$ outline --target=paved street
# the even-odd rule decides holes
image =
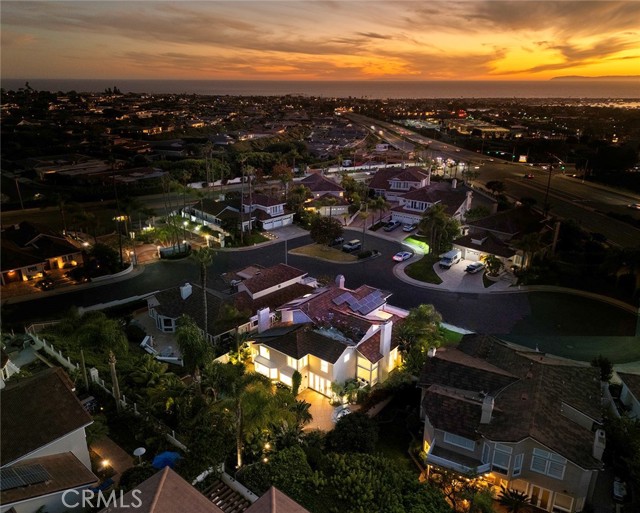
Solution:
[[[408,309],[422,303],[433,303],[446,322],[472,331],[498,335],[534,347],[538,344],[541,350],[552,350],[556,347],[567,353],[580,337],[626,337],[607,342],[607,348],[615,352],[615,344],[631,344],[636,334],[638,316],[606,303],[583,297],[553,292],[501,293],[487,293],[438,290],[401,281],[394,273],[394,265],[391,256],[406,247],[392,237],[367,232],[365,246],[383,253],[380,257],[362,262],[339,264],[286,253],[285,248],[289,250],[312,242],[307,234],[286,241],[280,240],[254,249],[218,251],[210,270],[208,286],[220,290],[226,289],[220,277],[222,273],[254,263],[269,266],[283,262],[307,271],[311,276],[333,279],[339,274],[345,275],[347,287],[352,288],[367,284],[392,292],[390,303]],[[73,292],[57,295],[42,293],[40,298],[22,303],[4,305],[4,316],[9,321],[18,319],[22,322],[58,317],[72,306],[87,306],[135,296],[140,296],[189,281],[194,282],[200,279],[197,267],[191,258],[177,261],[161,261],[144,266],[129,279],[103,285],[89,284],[80,286]],[[362,230],[347,229],[345,237],[361,238]]]

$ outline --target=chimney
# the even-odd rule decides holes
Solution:
[[[393,322],[390,320],[380,326],[380,353],[385,357],[390,354],[390,350],[391,343]]]
[[[344,275],[340,275],[342,274],[336,276],[335,281],[336,285],[341,289],[344,289],[345,287],[345,279]]]
[[[184,301],[185,300],[192,294],[192,285],[189,283],[185,283],[184,285],[180,287],[180,291],[181,297]]]
[[[451,185],[452,189],[456,189],[457,187],[457,179],[453,178],[455,179],[452,179]]]
[[[431,180],[431,168],[430,166],[427,173],[426,186],[430,186]]]
[[[606,435],[604,429],[597,429],[595,432],[593,447],[593,457],[601,462],[606,445]]]
[[[482,404],[482,409],[480,423],[483,424],[489,424],[491,420],[492,416],[492,412],[494,407],[494,400],[493,396],[488,395],[484,397]]]
[[[266,307],[261,309],[257,311],[258,321],[258,332],[261,333],[266,330],[270,327],[270,307]]]

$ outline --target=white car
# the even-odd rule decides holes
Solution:
[[[416,224],[418,223],[413,223],[409,224],[405,224],[402,229],[403,229],[404,232],[410,232],[416,229],[418,225]]]
[[[394,261],[401,262],[410,259],[413,255],[414,254],[408,251],[403,251],[397,253],[392,257]]]
[[[343,405],[343,406],[336,407],[332,415],[332,419],[334,423],[338,421],[344,417],[352,413],[350,409],[346,406]]]
[[[477,261],[470,264],[466,267],[465,272],[467,272],[473,274],[481,271],[485,268],[485,264],[481,262]]]

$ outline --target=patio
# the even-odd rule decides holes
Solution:
[[[307,430],[319,429],[325,431],[330,431],[336,426],[332,418],[335,408],[330,403],[329,398],[311,389],[306,389],[298,394],[297,399],[302,400],[310,404],[310,413],[314,419],[304,428]],[[353,412],[358,410],[361,406],[357,405],[348,405],[349,409]]]

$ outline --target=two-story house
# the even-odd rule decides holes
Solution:
[[[524,251],[518,247],[518,241],[528,234],[539,234],[543,237],[552,230],[548,225],[544,216],[527,207],[521,206],[512,209],[496,213],[478,220],[467,222],[466,234],[453,241],[453,248],[462,250],[462,258],[474,261],[479,260],[488,255],[494,255],[502,260],[506,268],[524,265]],[[538,250],[544,249],[543,244]]]
[[[254,217],[251,213],[241,213],[239,200],[221,200],[215,201],[211,199],[202,199],[201,201],[184,209],[183,216],[188,218],[191,221],[208,227],[224,236],[235,229],[249,231],[253,225]]]
[[[298,371],[302,376],[301,390],[310,388],[328,396],[332,396],[331,383],[355,379],[370,385],[385,381],[389,373],[400,363],[397,338],[393,336],[393,327],[399,325],[409,312],[387,304],[389,293],[364,285],[352,291],[344,287],[344,277],[338,276],[335,284],[323,288],[289,302],[278,309],[282,321],[269,329],[262,329],[259,321],[259,333],[253,337],[254,361],[257,371],[273,379],[290,385],[293,372]],[[260,311],[258,317],[266,317],[266,311]]]
[[[369,184],[369,189],[373,190],[376,196],[384,196],[388,202],[396,202],[401,197],[413,189],[419,189],[430,184],[430,179],[429,172],[424,170],[412,167],[406,168],[389,168],[379,169],[375,174]]]
[[[433,183],[421,188],[412,190],[398,198],[399,204],[391,209],[391,220],[409,224],[419,223],[425,212],[435,204],[442,204],[445,208],[445,212],[452,218],[462,221],[466,213],[471,207],[473,193],[467,186],[461,185],[454,179],[451,183],[441,182]]]
[[[275,198],[262,194],[243,195],[242,202],[242,212],[253,216],[264,230],[270,230],[293,224],[293,213],[289,211],[285,208],[286,202],[283,198]]]
[[[0,392],[2,411],[0,419],[0,512],[30,513],[42,508],[51,513],[60,513],[67,510],[62,501],[62,493],[71,490],[79,494],[99,480],[92,472],[85,430],[93,421],[74,393],[73,384],[61,368],[52,368],[22,380],[8,382]]]
[[[247,267],[237,271],[227,273],[222,277],[237,290],[233,295],[223,300],[219,295],[207,289],[207,308],[208,338],[212,343],[218,335],[230,328],[222,327],[218,321],[218,315],[224,303],[231,305],[246,316],[246,321],[257,328],[257,311],[265,307],[276,307],[298,297],[313,291],[317,284],[315,279],[308,277],[307,273],[285,264],[277,264],[268,268],[257,265]],[[147,298],[148,315],[155,320],[157,330],[167,333],[175,333],[179,319],[183,314],[191,317],[204,334],[204,298],[202,288],[199,284],[184,283],[184,284],[157,292]]]
[[[430,470],[446,469],[471,476],[480,476],[496,487],[503,486],[526,493],[532,505],[543,510],[570,513],[582,511],[592,496],[605,445],[605,434],[601,426],[602,406],[599,371],[587,364],[557,358],[482,335],[465,335],[458,347],[431,351],[420,379],[422,391],[421,413],[425,421],[423,447]]]

